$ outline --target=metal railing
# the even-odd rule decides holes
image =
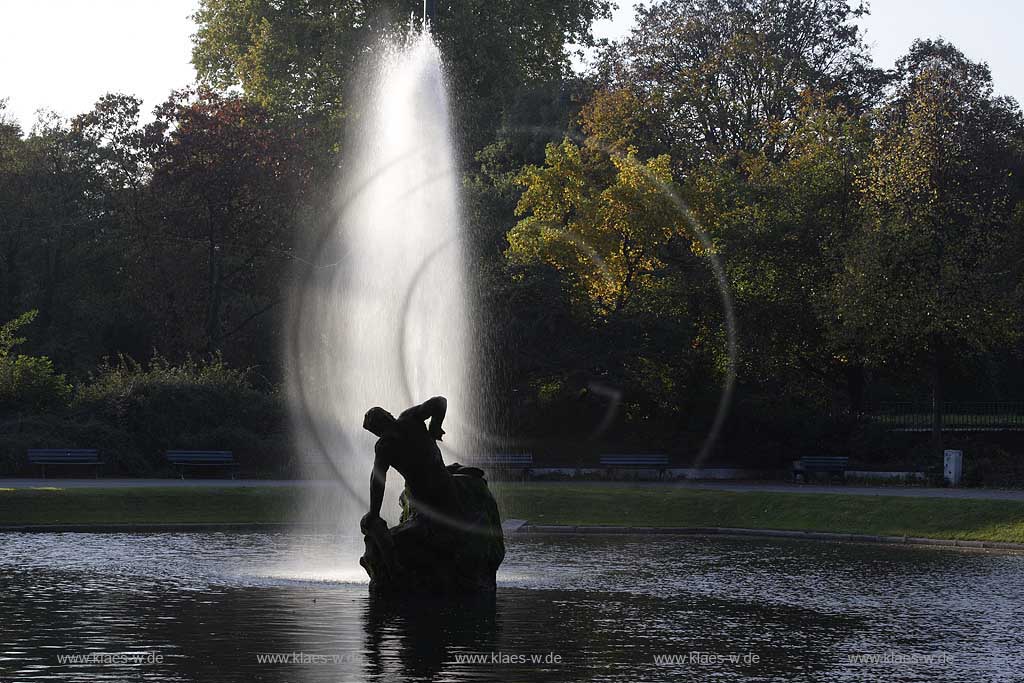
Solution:
[[[1024,431],[1024,402],[946,402],[942,403],[943,431]],[[930,431],[932,427],[932,404],[928,402],[882,402],[873,407],[866,415],[867,419],[885,426],[894,431]]]

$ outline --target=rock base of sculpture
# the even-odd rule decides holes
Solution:
[[[473,474],[452,474],[462,515],[459,524],[452,524],[418,511],[410,504],[406,493],[402,495],[403,514],[400,525],[389,529],[383,520],[377,519],[364,536],[365,552],[360,562],[370,577],[370,589],[375,592],[394,593],[450,594],[494,591],[496,572],[505,555],[500,516],[496,502],[479,470],[450,465],[449,470],[462,470]]]

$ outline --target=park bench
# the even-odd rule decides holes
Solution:
[[[97,449],[72,449],[62,448],[60,449],[27,449],[28,460],[31,465],[40,465],[42,472],[42,477],[46,479],[46,465],[88,465],[96,467],[95,476],[99,477],[99,466],[103,464],[99,458]]]
[[[184,470],[186,466],[217,467],[229,470],[233,480],[238,466],[231,451],[190,451],[174,450],[166,452],[166,458],[172,464],[178,467],[180,477],[184,480]]]
[[[794,462],[793,472],[795,480],[807,482],[811,476],[817,473],[825,473],[829,481],[835,476],[844,478],[848,463],[848,458],[839,456],[805,456]]]
[[[482,468],[494,468],[500,472],[518,472],[524,480],[528,478],[531,471],[533,460],[532,454],[526,453],[501,453],[481,456],[477,458],[474,464]]]
[[[615,469],[653,469],[658,471],[659,478],[664,476],[668,463],[668,456],[664,454],[608,454],[600,457],[600,465],[607,469],[610,476]]]

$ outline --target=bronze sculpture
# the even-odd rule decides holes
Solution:
[[[360,563],[371,577],[370,588],[375,591],[444,593],[488,591],[495,589],[495,572],[505,556],[499,511],[481,469],[454,464],[445,466],[438,444],[445,433],[442,426],[447,410],[447,400],[439,396],[404,411],[396,418],[381,407],[371,408],[365,415],[363,427],[378,436],[370,482],[370,509],[359,524],[367,547]],[[400,525],[390,529],[380,515],[388,472],[392,467],[405,478],[406,488],[402,495],[403,514]]]

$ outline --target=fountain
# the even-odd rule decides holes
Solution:
[[[294,304],[289,343],[289,392],[298,449],[343,483],[347,494],[338,509],[317,511],[316,517],[331,516],[349,530],[369,507],[366,491],[374,455],[374,437],[362,429],[363,413],[376,404],[396,411],[437,394],[446,396],[451,407],[445,422],[446,437],[441,447],[451,462],[453,453],[474,454],[476,410],[472,304],[464,264],[458,184],[445,78],[439,50],[427,29],[385,45],[366,79],[362,109],[353,117],[338,196],[338,219],[310,250],[316,255],[303,276]],[[399,512],[397,475],[393,473],[382,515],[395,519]],[[426,2],[424,25],[433,4]]]

